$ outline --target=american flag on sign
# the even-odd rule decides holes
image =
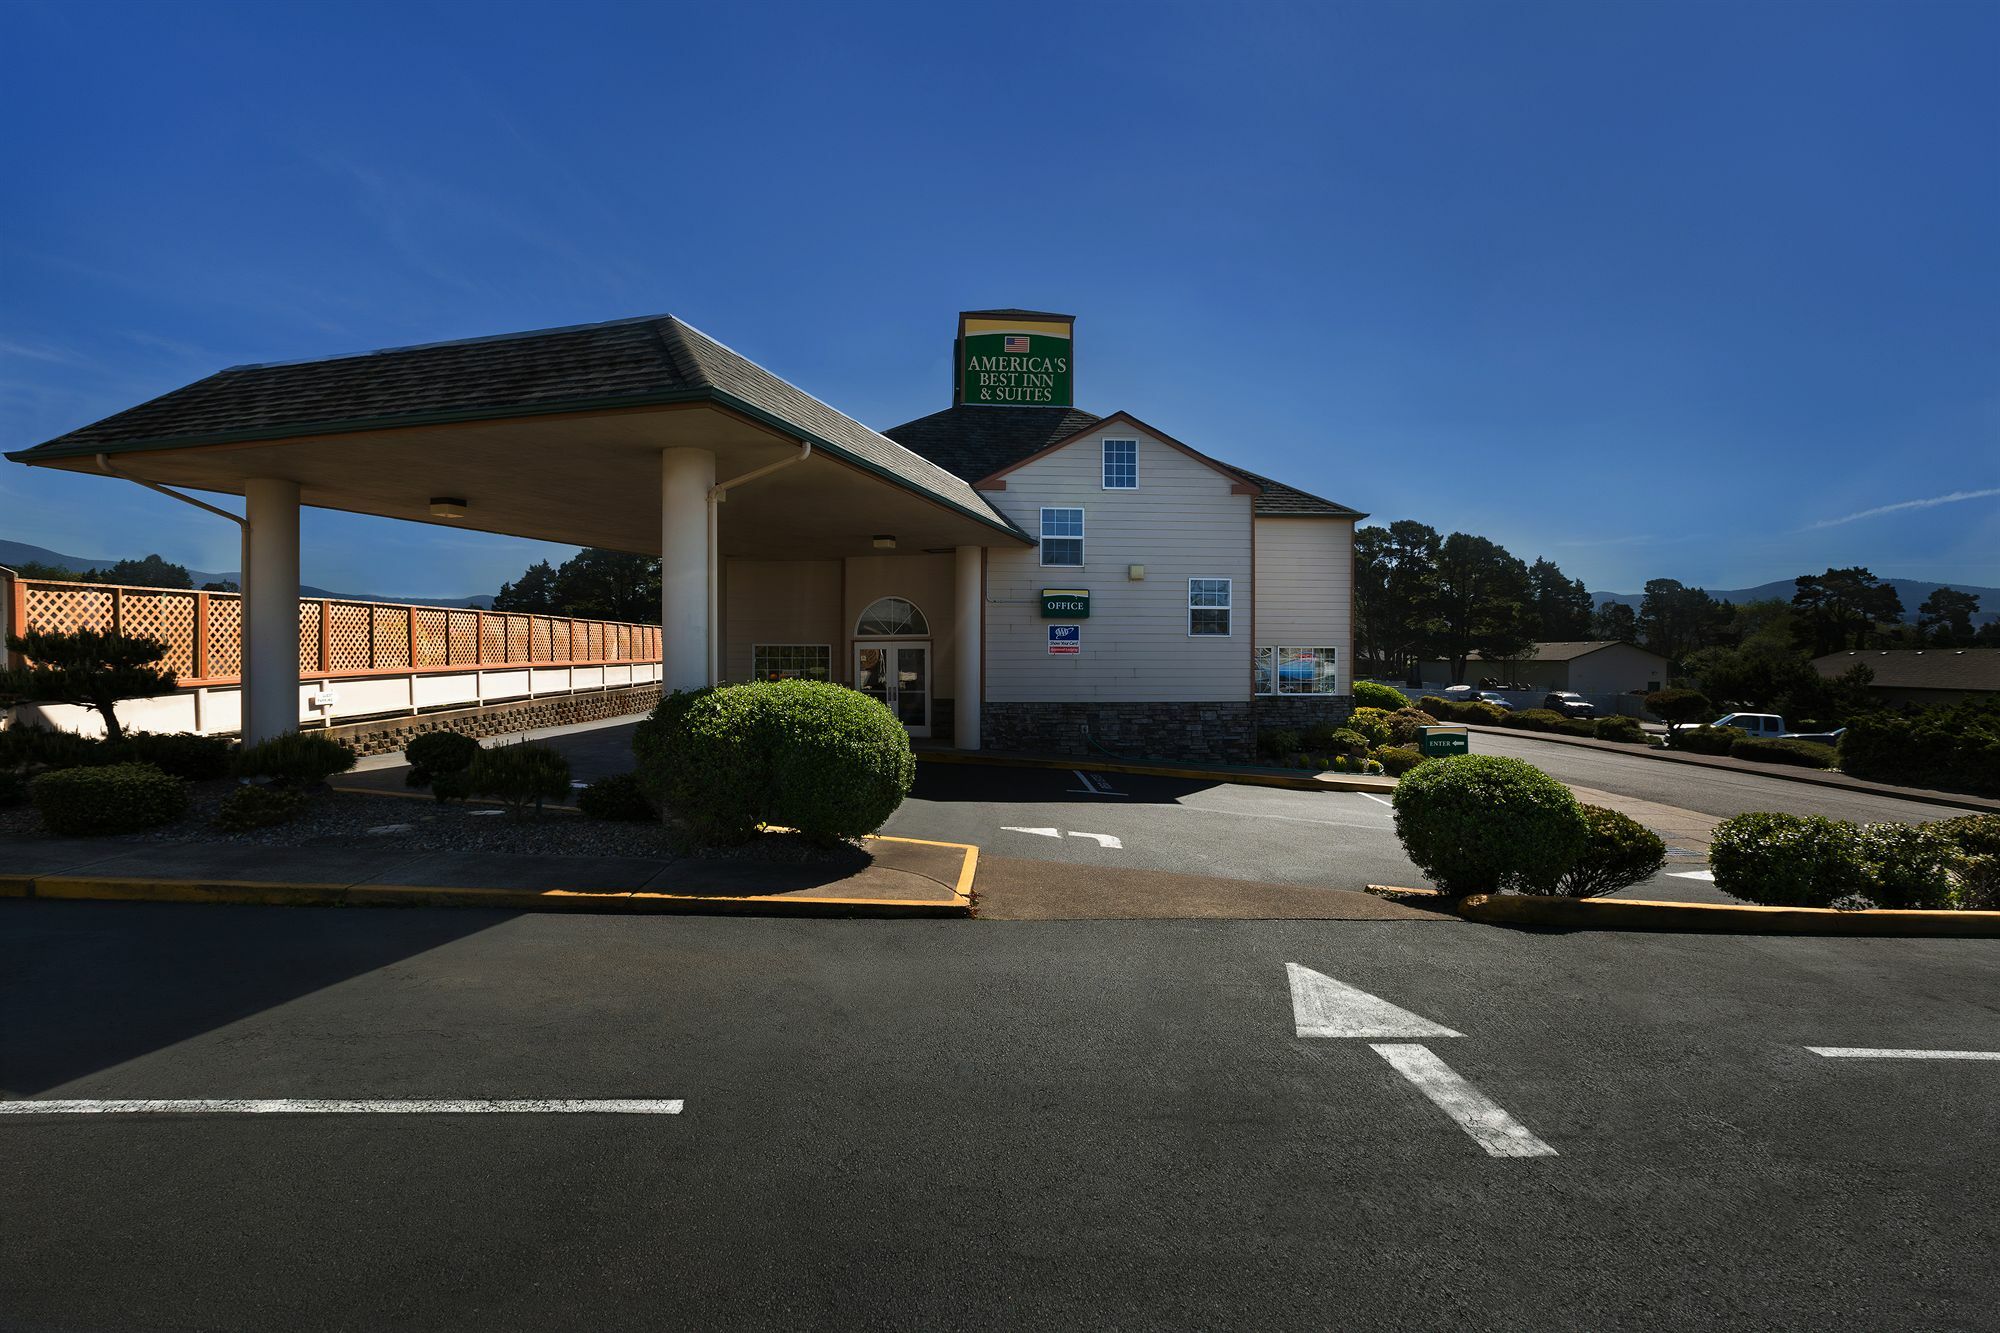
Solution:
[[[1030,346],[1030,340],[1028,336],[1022,335],[1005,335],[1004,340],[1004,354],[1028,354]]]

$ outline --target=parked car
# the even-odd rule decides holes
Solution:
[[[1589,719],[1597,715],[1594,707],[1575,692],[1563,691],[1554,691],[1547,695],[1540,706],[1544,709],[1557,712],[1566,717]]]
[[[1477,701],[1488,703],[1507,711],[1512,711],[1513,705],[1504,697],[1491,691],[1480,691],[1476,696]]]

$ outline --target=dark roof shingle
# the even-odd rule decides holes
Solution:
[[[1874,673],[1870,683],[1875,687],[2000,692],[2000,649],[1934,649],[1868,650],[1839,652],[1815,658],[1812,664],[1822,676],[1835,677],[1857,664],[1865,665]]]

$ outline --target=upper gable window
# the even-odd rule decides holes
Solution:
[[[1065,508],[1045,507],[1040,510],[1040,563],[1044,566],[1066,566],[1081,567],[1084,563],[1084,510],[1080,508]]]
[[[1137,489],[1137,441],[1133,439],[1104,439],[1103,444],[1103,489]]]

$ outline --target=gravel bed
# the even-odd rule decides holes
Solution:
[[[298,820],[267,828],[231,832],[213,826],[214,812],[236,783],[227,780],[189,784],[191,802],[188,814],[170,824],[143,832],[100,836],[97,841],[138,846],[162,842],[308,847],[328,846],[380,848],[386,851],[455,851],[560,856],[625,856],[672,860],[695,852],[705,857],[743,857],[787,861],[813,861],[854,855],[854,847],[819,848],[790,835],[767,834],[742,847],[695,848],[681,830],[668,823],[595,820],[562,808],[516,818],[502,807],[327,790],[313,796]],[[31,805],[0,809],[0,841],[51,839]]]

